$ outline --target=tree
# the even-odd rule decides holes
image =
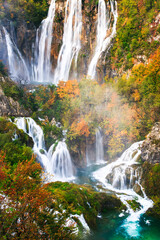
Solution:
[[[39,163],[36,163],[34,156],[28,161],[19,162],[14,170],[11,167],[6,161],[6,157],[4,152],[0,152],[0,220],[0,238],[3,239],[72,239],[71,232],[72,228],[65,227],[66,215],[62,214],[58,206],[56,206],[55,201],[47,188],[47,185],[43,185],[41,179],[42,169]],[[58,210],[57,214],[54,213]]]

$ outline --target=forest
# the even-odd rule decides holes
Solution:
[[[0,239],[51,239],[58,240],[67,239],[98,240],[102,239],[109,240],[142,239],[159,240],[160,208],[160,2],[156,0],[53,0],[0,0]]]

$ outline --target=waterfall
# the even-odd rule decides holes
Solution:
[[[70,68],[72,63],[73,58],[74,59],[76,65],[80,47],[81,49],[81,44],[80,39],[82,24],[82,11],[81,0],[67,0],[65,11],[64,30],[63,37],[63,41],[59,54],[58,58],[57,67],[55,71],[54,82],[54,84],[57,84],[60,80],[67,81],[69,77]]]
[[[113,162],[98,170],[93,173],[93,177],[98,180],[103,184],[106,189],[116,192],[116,194],[127,207],[128,209],[129,215],[122,224],[122,226],[130,237],[139,237],[139,224],[140,216],[146,212],[149,208],[153,206],[153,202],[149,199],[147,197],[140,183],[141,174],[139,173],[139,169],[134,166],[138,165],[137,161],[141,154],[140,147],[142,142],[135,143],[122,154],[120,158]],[[136,200],[140,205],[140,209],[134,212],[128,203],[128,200]],[[140,186],[141,192],[143,196],[138,195],[133,189],[134,182]]]
[[[71,158],[68,150],[67,147],[66,143],[61,141],[62,142],[59,142],[51,158],[51,165],[53,169],[53,174],[54,174],[59,177],[63,179],[66,178],[71,178],[73,175],[73,168]]]
[[[113,37],[115,36],[116,32],[116,27],[118,15],[117,11],[117,2],[115,2],[115,7],[116,9],[114,9],[114,1],[110,1],[111,8],[111,12],[110,15],[113,14],[114,18],[114,21],[111,34],[108,37],[107,35],[110,28],[111,22],[111,18],[108,11],[106,8],[105,1],[103,0],[99,0],[98,9],[98,15],[97,34],[97,41],[94,55],[93,56],[88,68],[88,72],[87,74],[93,78],[95,77],[96,73],[96,66],[99,59],[101,55],[109,46]]]
[[[7,49],[8,57],[9,72],[11,76],[12,79],[18,80],[22,80],[26,82],[28,82],[30,81],[30,77],[28,69],[24,59],[22,55],[14,42],[15,41],[12,41],[9,34],[5,28],[4,26],[3,29],[5,37]]]
[[[86,139],[86,162],[87,166],[94,165],[104,164],[105,163],[104,159],[104,155],[103,138],[102,131],[100,127],[99,126],[96,130],[95,143],[89,143],[88,139],[87,141]]]
[[[33,80],[37,82],[47,82],[51,81],[51,68],[52,70],[51,63],[51,53],[52,33],[52,27],[55,14],[55,0],[51,0],[51,3],[48,12],[47,18],[43,20],[40,27],[37,31],[36,37],[35,48],[33,64],[32,68],[33,67],[32,71],[33,71],[32,75]]]
[[[96,163],[99,163],[104,161],[104,156],[103,141],[103,137],[101,131],[101,130],[99,127],[96,132]]]
[[[51,146],[48,152],[46,151],[45,146],[44,135],[42,130],[40,126],[36,124],[36,123],[33,119],[28,117],[28,118],[21,117],[15,119],[15,123],[19,129],[21,129],[31,137],[34,143],[33,150],[41,164],[44,168],[48,175],[47,178],[49,175],[48,181],[56,181],[54,180],[67,181],[73,179],[74,172],[73,170],[73,166],[70,155],[65,142],[59,142],[54,151],[54,144]]]

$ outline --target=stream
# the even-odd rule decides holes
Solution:
[[[58,142],[56,146],[52,145],[47,152],[45,148],[45,144],[43,132],[40,126],[31,118],[23,118],[23,117],[15,119],[15,124],[32,138],[34,143],[33,150],[44,169],[47,177],[46,181],[50,182],[55,181],[66,181],[78,184],[89,184],[97,191],[101,191],[116,195],[126,207],[127,210],[123,210],[119,215],[114,211],[101,215],[97,215],[97,229],[90,231],[90,235],[87,235],[87,240],[93,239],[97,240],[104,239],[108,240],[111,239],[147,239],[151,240],[155,239],[159,240],[158,231],[159,233],[158,226],[159,221],[151,218],[145,215],[146,211],[153,206],[153,202],[146,195],[143,188],[140,183],[142,172],[138,162],[141,153],[140,148],[142,141],[134,143],[126,150],[123,153],[118,159],[112,162],[105,162],[102,158],[104,153],[103,144],[103,138],[101,134],[101,129],[97,129],[95,147],[96,145],[96,158],[92,161],[88,152],[87,155],[89,160],[85,168],[78,169],[73,165],[72,160],[65,141],[65,135],[63,141]],[[139,187],[140,194],[138,194],[133,190],[136,183]],[[136,202],[136,210],[132,210],[131,203],[132,201]]]
[[[97,216],[97,225],[96,229],[92,229],[88,235],[83,238],[86,240],[126,240],[124,239],[131,240],[137,239],[140,240],[159,240],[160,238],[159,232],[160,220],[158,219],[147,216],[144,212],[136,222],[135,219],[128,211],[124,211],[118,215],[116,211],[112,210]],[[109,164],[101,164],[99,165],[91,165],[84,169],[78,169],[76,178],[75,183],[80,184],[88,184],[92,186],[97,190],[101,183],[93,177],[94,173],[100,171]],[[114,193],[108,190],[110,189],[102,189],[108,193]],[[153,204],[150,201],[149,199],[149,204]]]

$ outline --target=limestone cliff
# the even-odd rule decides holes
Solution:
[[[7,84],[9,91],[11,90],[11,86],[13,86],[13,82],[7,77],[0,77],[0,116],[29,116],[29,112],[17,101],[12,98],[14,97],[6,96],[3,89],[4,84],[6,86]],[[16,86],[15,84],[14,86]]]

